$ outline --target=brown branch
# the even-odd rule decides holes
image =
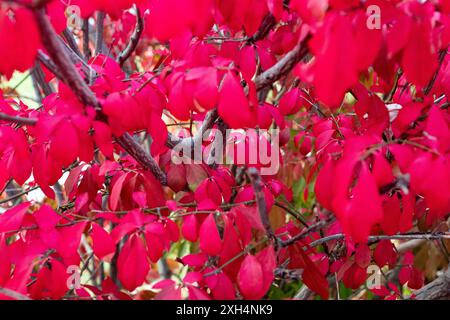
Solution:
[[[35,0],[30,2],[32,3],[30,4],[31,8],[35,9],[39,9],[44,7],[52,0]]]
[[[34,13],[40,32],[43,35],[42,40],[43,44],[52,60],[59,70],[61,79],[65,81],[82,103],[87,106],[92,106],[98,110],[100,106],[95,96],[86,83],[82,79],[78,71],[73,64],[65,47],[53,28],[45,12],[45,9],[36,9]]]
[[[39,9],[34,12],[41,34],[44,35],[43,39],[43,43],[51,58],[54,62],[54,64],[58,71],[56,71],[64,82],[69,86],[81,102],[86,106],[91,106],[97,110],[99,119],[106,119],[105,115],[101,112],[101,107],[95,95],[84,81],[72,62],[64,44],[60,40],[47,17],[44,9]],[[165,175],[154,160],[128,133],[117,139],[118,143],[139,163],[152,172],[160,181],[165,186],[167,182]]]
[[[269,214],[266,202],[265,195],[262,189],[262,179],[257,169],[255,168],[248,168],[248,172],[252,185],[259,214],[261,221],[265,229],[267,235],[269,239],[274,239],[275,237],[273,230],[271,226],[269,218]]]
[[[41,104],[43,97],[43,95],[41,91],[41,87],[39,84],[39,76],[37,72],[36,71],[37,67],[40,66],[39,62],[35,62],[35,67],[31,70],[31,74],[33,86],[37,99]],[[47,85],[48,85],[47,81],[46,84]]]
[[[314,292],[305,285],[303,285],[295,295],[293,299],[298,300],[307,300],[311,298],[314,294]]]
[[[414,294],[414,299],[419,300],[450,300],[450,268],[448,268],[442,275],[425,286],[418,290]]]
[[[51,59],[51,58],[44,53],[40,50],[38,52],[37,58],[40,63],[41,63],[51,72],[59,79],[63,79],[63,77],[58,68]]]
[[[266,15],[256,33],[251,37],[247,40],[247,44],[255,43],[256,42],[265,38],[269,33],[276,25],[277,23],[276,18],[272,15],[274,14],[270,13]],[[289,9],[290,0],[283,0],[283,6],[285,9]]]
[[[203,122],[197,133],[192,137],[183,139],[176,137],[169,133],[168,138],[166,142],[166,146],[172,149],[176,147],[181,145],[182,148],[191,146],[192,150],[195,145],[199,143],[203,140],[203,136],[207,130],[211,129],[216,121],[219,117],[216,108],[207,113]]]
[[[312,233],[319,231],[324,228],[329,224],[329,221],[327,221],[323,220],[307,228],[307,229],[293,237],[285,241],[280,241],[280,246],[285,247],[289,246],[295,243],[300,240],[304,239],[309,235]]]
[[[74,65],[81,64],[82,68],[82,70],[86,78],[90,80],[91,78],[96,77],[98,76],[96,71],[84,60],[82,56],[80,56],[65,42],[61,39],[62,44],[63,43],[66,50],[71,60]]]
[[[401,234],[389,236],[385,235],[371,236],[367,239],[369,243],[373,243],[384,240],[414,240],[416,239],[431,240],[450,239],[450,233],[409,233],[405,234]],[[315,241],[310,244],[310,247],[316,247],[324,244],[328,242],[337,240],[341,240],[345,239],[345,234],[335,234]]]
[[[40,188],[39,186],[35,186],[35,187],[30,188],[14,195],[6,199],[0,200],[0,205],[6,204],[7,203],[11,201],[14,201],[22,197],[23,196],[27,195],[31,192],[35,190],[41,189]]]
[[[255,34],[247,40],[248,45],[249,44],[254,43],[265,38],[269,33],[276,25],[277,22],[274,16],[270,13],[265,16],[265,17],[259,28]]]
[[[33,126],[37,124],[37,119],[27,118],[16,116],[12,116],[4,113],[0,113],[0,121],[4,121],[16,124],[22,125]]]
[[[27,296],[12,290],[5,288],[0,287],[0,294],[16,300],[22,300],[20,301],[27,300],[33,300]]]
[[[399,81],[401,77],[403,74],[403,72],[401,68],[399,68],[396,73],[395,75],[394,82],[393,86],[390,91],[384,98],[384,100],[386,103],[391,102],[398,88]]]
[[[307,222],[303,216],[299,213],[280,202],[279,201],[275,201],[274,205],[285,211],[292,216],[302,224],[306,227],[309,227]]]
[[[80,50],[72,32],[67,28],[63,31],[63,37],[66,39],[67,43],[72,50],[81,58],[83,58],[83,55]]]
[[[123,65],[136,49],[142,34],[144,26],[144,23],[139,9],[136,6],[136,24],[135,29],[128,43],[126,48],[120,53],[117,59],[117,61],[121,67]]]
[[[151,171],[160,182],[163,185],[167,185],[167,178],[165,174],[159,167],[157,163],[139,144],[130,134],[127,133],[117,139],[118,142],[123,149],[128,153],[140,164],[145,168]]]
[[[101,11],[97,13],[96,30],[96,36],[95,43],[96,47],[95,53],[96,55],[101,54],[103,54],[103,38],[104,26],[104,22],[106,15],[105,13]]]
[[[86,60],[87,61],[89,61],[91,59],[92,55],[91,51],[89,47],[90,38],[89,35],[90,30],[89,23],[89,19],[84,19],[83,22],[82,30],[83,34],[83,53]]]
[[[296,64],[300,61],[306,56],[308,52],[308,48],[307,44],[311,36],[309,34],[305,39],[298,44],[295,48],[288,53],[282,58],[273,66],[258,76],[255,80],[255,84],[258,91],[270,85],[281,78],[286,75],[294,68]]]
[[[447,52],[448,48],[442,49],[439,55],[439,62],[438,67],[429,83],[425,89],[424,90],[424,95],[428,95],[431,91],[433,87],[441,69],[443,63],[447,54]]]
[[[406,253],[404,252],[410,251],[420,246],[426,242],[426,240],[424,239],[413,239],[415,240],[410,240],[400,244],[397,246],[396,247],[397,252],[401,254],[402,253]]]
[[[41,64],[42,63],[36,62],[35,66],[32,72],[33,72],[33,77],[36,82],[37,87],[38,85],[39,95],[42,103],[42,98],[41,93],[39,89],[39,86],[42,90],[42,94],[43,92],[44,97],[49,95],[53,93],[53,90],[50,84],[46,81],[45,76]]]

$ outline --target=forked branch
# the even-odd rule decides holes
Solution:
[[[95,95],[84,81],[72,61],[66,49],[54,30],[45,12],[45,9],[36,9],[34,12],[40,32],[45,37],[42,37],[44,46],[48,52],[51,59],[54,63],[54,67],[56,67],[55,74],[59,75],[60,79],[66,83],[73,91],[79,100],[86,106],[93,106],[97,111],[101,120],[106,118],[101,111],[101,107]],[[165,175],[159,167],[157,163],[128,133],[117,139],[118,143],[140,164],[145,168],[151,171],[160,181],[164,186],[167,182]]]

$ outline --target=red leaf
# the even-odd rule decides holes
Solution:
[[[236,295],[234,286],[232,282],[223,272],[219,274],[210,276],[211,277],[205,277],[205,281],[207,285],[210,289],[213,297],[216,300],[234,300]]]
[[[145,246],[139,236],[133,235],[124,245],[119,255],[117,264],[118,272],[118,277],[125,289],[132,291],[144,283],[147,275],[150,269],[150,266],[147,257]]]
[[[214,214],[210,214],[205,220],[201,226],[199,231],[200,245],[200,249],[209,255],[214,256],[218,255],[221,251],[222,247],[222,241],[219,234],[214,217]]]
[[[253,46],[245,46],[240,52],[240,66],[243,76],[246,80],[247,81],[251,81],[256,72],[256,61],[255,50]]]
[[[374,259],[377,264],[380,268],[387,264],[391,267],[395,265],[397,258],[397,253],[396,253],[394,245],[388,240],[382,240],[377,246],[374,252]]]
[[[314,262],[301,250],[299,252],[304,266],[304,270],[302,276],[303,282],[313,291],[317,293],[324,299],[328,299],[329,294],[328,289],[329,288],[328,281],[320,271]]]
[[[59,239],[57,249],[58,253],[63,257],[64,264],[69,265],[78,265],[80,262],[80,256],[78,252],[83,232],[86,226],[86,222],[80,222],[75,225],[67,227],[62,228],[60,232]]]
[[[370,265],[371,259],[371,254],[370,249],[367,244],[359,244],[356,250],[355,257],[355,262],[362,268],[366,268]]]
[[[38,50],[41,46],[40,37],[36,23],[31,11],[25,8],[16,8],[13,10],[6,5],[0,11],[0,42],[2,45],[0,49],[0,73],[5,74],[7,78],[10,78],[15,70],[23,72],[32,67]]]
[[[185,256],[181,259],[182,263],[191,267],[200,267],[204,266],[208,259],[207,255],[206,255],[202,253],[198,254],[190,254]]]
[[[254,127],[256,118],[253,110],[251,110],[249,103],[241,85],[237,78],[230,72],[225,75],[220,93],[220,101],[218,107],[218,112],[222,119],[232,128],[237,129],[239,128]],[[235,116],[239,113],[239,117]]]
[[[121,196],[122,189],[125,183],[130,176],[131,174],[128,172],[120,175],[120,176],[115,182],[113,185],[109,199],[109,204],[110,208],[113,212],[117,210],[120,199],[120,194]]]
[[[93,222],[92,227],[92,233],[91,235],[93,243],[93,250],[95,254],[99,259],[103,259],[106,256],[114,252],[115,250],[115,244],[112,238],[109,233],[97,224]]]
[[[185,239],[192,242],[196,242],[198,239],[198,224],[197,217],[193,214],[185,217],[183,221],[182,230],[182,234]]]
[[[411,30],[409,41],[404,49],[402,60],[402,67],[404,68],[405,74],[408,80],[419,86],[425,86],[431,79],[437,67],[437,54],[433,51],[431,26],[427,23],[414,23]],[[421,61],[427,61],[427,63],[418,63]]]
[[[262,292],[265,294],[270,288],[274,279],[274,273],[276,266],[276,258],[274,249],[272,244],[261,251],[256,255],[257,260],[259,261],[262,267],[263,274],[262,285]]]
[[[350,268],[346,271],[342,280],[346,287],[356,290],[357,289],[364,284],[367,278],[367,274],[366,269],[361,267],[357,264],[353,263]]]
[[[179,192],[184,190],[187,184],[186,175],[186,170],[185,166],[181,164],[181,165],[170,164],[168,169],[167,172],[168,186],[173,190],[176,192]]]
[[[279,106],[280,113],[283,115],[292,115],[297,113],[300,109],[301,105],[299,100],[300,98],[300,90],[297,88],[295,88],[285,94],[280,101]]]
[[[238,276],[238,284],[241,292],[245,299],[254,300],[260,299],[265,295],[264,289],[263,278],[264,276],[263,269],[260,263],[257,258],[249,254],[244,260],[241,265]]]
[[[362,165],[358,183],[353,190],[353,197],[349,202],[348,206],[341,209],[344,209],[342,213],[343,219],[342,224],[345,232],[352,236],[353,240],[356,242],[366,242],[372,227],[377,223],[381,222],[383,215],[381,200],[375,181],[366,164],[362,162]]]
[[[19,205],[7,211],[0,216],[0,233],[10,232],[11,231],[18,230],[21,226],[24,218],[31,204],[27,202]]]

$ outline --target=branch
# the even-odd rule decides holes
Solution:
[[[0,120],[16,124],[22,125],[33,126],[37,124],[37,119],[27,118],[16,116],[12,116],[4,113],[0,113]]]
[[[40,50],[38,52],[37,58],[39,61],[41,63],[51,72],[58,78],[61,79],[63,79],[63,77],[58,68],[50,58],[44,53]]]
[[[400,79],[403,74],[403,72],[401,68],[399,68],[396,73],[395,75],[394,82],[393,86],[389,93],[384,97],[384,101],[387,103],[388,102],[392,102],[394,96],[398,88],[399,81]]]
[[[319,231],[324,228],[329,224],[329,221],[325,221],[323,220],[307,228],[307,229],[293,237],[285,241],[281,241],[280,244],[281,247],[286,247],[296,243],[296,242],[305,238],[312,233]]]
[[[84,81],[72,62],[66,49],[64,44],[60,40],[47,17],[44,9],[39,9],[34,12],[41,34],[44,35],[43,39],[43,43],[54,63],[62,80],[66,82],[81,102],[86,106],[91,106],[96,109],[100,118],[105,120],[105,116],[101,111],[101,107],[95,95]],[[156,162],[128,133],[117,139],[118,143],[139,163],[152,172],[160,181],[164,186],[168,183],[165,175],[158,166]]]
[[[49,95],[53,93],[53,90],[50,84],[46,81],[45,76],[45,75],[41,66],[41,63],[36,62],[35,66],[32,72],[33,72],[33,78],[35,81],[39,92],[39,96],[42,103],[42,98],[39,88],[41,88],[43,93],[44,97]]]
[[[247,44],[255,43],[256,42],[265,38],[269,33],[276,25],[277,23],[276,19],[271,12],[265,16],[259,28],[255,34],[247,40]],[[286,10],[287,9],[289,8],[290,0],[283,0],[283,6]]]
[[[160,182],[163,185],[167,185],[167,178],[164,172],[160,168],[158,164],[142,147],[130,134],[127,133],[117,139],[118,142],[123,149],[128,153],[140,164],[145,168],[151,171],[154,175]]]
[[[83,36],[82,34],[83,48],[83,53],[86,61],[88,61],[91,59],[92,55],[91,51],[89,47],[89,39],[90,41],[89,32],[90,32],[89,19],[84,19],[83,22],[82,30]]]
[[[446,300],[450,299],[450,267],[443,274],[443,275],[439,277],[425,286],[418,290],[414,294],[414,299],[419,300]]]
[[[207,113],[203,122],[197,133],[193,137],[187,138],[182,139],[174,136],[169,132],[168,138],[166,142],[166,146],[172,149],[182,144],[182,147],[186,147],[192,146],[192,150],[196,144],[202,142],[204,133],[213,127],[216,120],[219,118],[217,110],[213,109]]]
[[[424,90],[424,94],[427,95],[430,93],[438,76],[441,69],[443,63],[447,54],[447,52],[448,48],[446,48],[442,50],[439,55],[439,62],[438,67],[429,83],[425,89]]]
[[[96,71],[84,60],[82,56],[80,56],[65,42],[61,39],[59,40],[63,43],[66,50],[73,64],[76,65],[80,63],[82,67],[82,70],[86,78],[87,79],[91,80],[91,78],[96,77],[98,76]]]
[[[258,76],[255,80],[255,84],[258,91],[270,85],[281,78],[286,75],[294,68],[296,64],[300,61],[306,56],[308,52],[308,48],[307,44],[311,36],[309,35],[292,50],[288,53],[273,66]]]
[[[63,35],[67,42],[67,43],[72,50],[81,58],[83,58],[83,55],[80,50],[72,33],[67,27],[63,32]]]
[[[27,296],[12,290],[5,288],[0,287],[0,294],[16,300],[22,300],[20,301],[27,300],[33,300]]]
[[[45,9],[36,9],[34,13],[42,37],[42,41],[50,57],[59,70],[61,80],[65,81],[82,103],[87,106],[92,106],[98,110],[100,106],[95,96],[88,86],[83,80],[71,60],[65,46],[56,33],[51,24],[45,12]]]
[[[258,41],[264,39],[275,26],[277,22],[274,16],[270,13],[268,14],[267,14],[256,33],[250,38],[249,38],[247,42],[248,44],[257,42]]]
[[[103,53],[103,38],[104,26],[104,22],[106,15],[105,13],[101,11],[97,13],[96,30],[96,37],[95,41],[96,47],[95,54],[98,55]]]
[[[415,240],[410,240],[406,242],[402,243],[397,246],[396,247],[397,252],[400,254],[410,251],[420,246],[426,242],[426,240],[424,239],[413,239]]]
[[[139,10],[136,6],[136,26],[134,31],[128,43],[126,48],[120,53],[117,59],[117,61],[121,67],[123,65],[136,49],[142,34],[144,26],[143,20]]]
[[[275,238],[270,222],[268,212],[265,196],[261,186],[262,182],[261,176],[256,168],[249,168],[248,171],[249,176],[252,183],[253,188],[256,202],[261,221],[266,231],[267,236],[272,239]]]
[[[313,296],[315,294],[305,285],[303,285],[300,289],[295,295],[293,299],[298,300],[307,300]]]
[[[373,236],[368,237],[368,241],[373,243],[384,240],[414,240],[416,239],[431,240],[450,239],[450,233],[409,233],[407,234],[401,234],[389,236],[385,235]],[[332,241],[345,239],[345,234],[335,234],[315,241],[310,244],[310,247],[315,247],[326,243]]]

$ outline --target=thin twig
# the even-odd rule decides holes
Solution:
[[[39,185],[34,187],[27,190],[25,190],[11,197],[0,201],[0,205],[5,204],[11,201],[13,201],[26,195],[33,191],[40,189]]]
[[[67,27],[63,32],[63,35],[67,42],[67,43],[72,50],[74,52],[82,59],[83,59],[83,55],[80,50],[73,34]]]
[[[439,60],[438,67],[429,83],[425,89],[424,90],[424,94],[427,95],[430,93],[433,87],[441,69],[443,63],[447,54],[447,49],[449,48],[446,48],[442,50],[439,55]]]
[[[409,233],[407,234],[401,234],[389,236],[385,235],[371,236],[368,238],[368,242],[372,242],[373,243],[384,240],[411,240],[418,239],[431,240],[450,239],[450,233]],[[324,244],[328,242],[337,240],[341,240],[345,239],[345,234],[335,234],[315,241],[310,243],[310,247],[316,247]]]
[[[151,171],[160,182],[163,185],[167,185],[167,178],[166,174],[162,171],[157,163],[154,158],[149,155],[130,134],[127,133],[122,136],[116,139],[122,148],[128,153],[140,164],[145,168]]]
[[[392,88],[389,93],[385,96],[384,101],[387,102],[392,102],[393,99],[396,92],[398,88],[399,81],[401,77],[403,74],[403,72],[401,68],[399,68],[396,73],[395,76],[394,80],[394,84]]]
[[[90,40],[89,33],[90,32],[89,19],[84,19],[83,22],[82,30],[83,34],[83,53],[86,61],[88,61],[91,59],[92,55],[89,45]]]
[[[280,241],[280,246],[282,247],[286,247],[291,245],[303,239],[304,239],[312,233],[316,232],[326,227],[329,223],[329,221],[327,221],[323,220],[319,222],[307,228],[307,229],[293,237],[285,241]]]
[[[258,91],[270,85],[281,78],[286,75],[294,68],[296,64],[300,61],[306,56],[308,52],[308,48],[307,44],[311,37],[309,34],[304,40],[282,58],[273,66],[258,76],[255,80],[255,84]]]
[[[37,58],[40,63],[41,63],[51,72],[59,79],[62,79],[63,77],[58,68],[51,59],[51,58],[44,53],[40,50],[38,52]]]
[[[106,16],[105,13],[101,11],[97,13],[96,30],[96,35],[95,44],[96,44],[95,48],[95,53],[96,55],[103,54],[103,39],[104,25],[104,21]]]
[[[42,90],[44,97],[48,96],[53,93],[53,89],[50,84],[50,83],[46,81],[46,78],[40,62],[36,62],[35,66],[33,70],[34,78],[36,82],[36,83]]]
[[[203,122],[200,128],[196,134],[192,137],[183,139],[176,137],[169,133],[168,138],[166,142],[166,146],[172,149],[178,146],[182,148],[182,149],[190,147],[194,148],[195,145],[202,142],[204,133],[208,130],[211,129],[218,118],[218,114],[217,109],[213,109],[207,113]]]
[[[140,11],[136,6],[136,24],[135,29],[128,43],[126,48],[120,53],[117,59],[117,61],[121,67],[123,65],[136,49],[142,34],[144,26],[143,20],[140,13]]]
[[[3,295],[16,300],[33,300],[27,296],[12,290],[5,288],[0,287],[0,295]]]
[[[277,22],[274,16],[270,13],[266,15],[266,16],[263,20],[259,28],[255,34],[247,40],[248,45],[249,44],[254,43],[265,38],[269,33],[276,25]]]
[[[34,126],[37,122],[37,120],[36,119],[20,117],[18,116],[12,116],[4,113],[0,113],[0,121],[4,121],[12,123],[21,125],[25,125]]]
[[[262,186],[262,179],[257,169],[255,168],[249,168],[248,173],[251,181],[258,210],[261,221],[265,229],[267,236],[271,239],[275,238],[273,230],[270,223],[269,215],[264,192],[263,193]]]

